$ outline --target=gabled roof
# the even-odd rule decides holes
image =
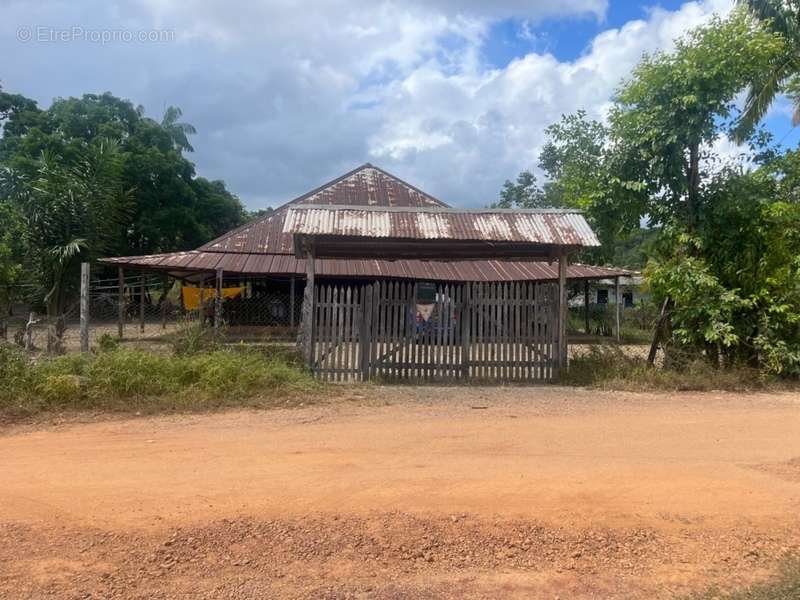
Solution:
[[[289,202],[267,216],[242,226],[192,251],[100,259],[102,263],[123,267],[164,272],[183,279],[198,280],[216,269],[252,276],[305,276],[305,261],[294,256],[293,235],[282,233],[288,207],[300,204],[377,207],[406,207],[426,209],[449,208],[447,204],[377,167],[367,163]],[[546,262],[491,260],[452,261],[341,259],[320,259],[317,264],[317,274],[324,277],[351,278],[399,278],[450,281],[532,281],[553,280],[558,276],[555,265]],[[628,274],[628,270],[572,264],[568,266],[568,279],[588,279]]]
[[[437,207],[448,208],[446,204],[391,174],[366,162],[356,169],[288,202],[269,215],[232,231],[200,247],[199,250],[215,252],[234,252],[291,254],[293,250],[291,235],[282,233],[286,209],[291,206],[300,204],[378,207],[403,207],[424,208]]]

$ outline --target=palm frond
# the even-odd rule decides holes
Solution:
[[[782,90],[782,85],[791,74],[797,70],[799,60],[795,55],[786,58],[772,69],[750,84],[748,88],[746,102],[743,110],[737,121],[734,131],[734,138],[737,143],[743,143],[767,112],[775,99]]]

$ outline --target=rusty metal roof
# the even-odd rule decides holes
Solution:
[[[292,235],[283,233],[285,213],[289,207],[300,204],[395,207],[448,207],[444,203],[400,179],[370,164],[366,164],[299,197],[280,207],[273,214],[247,224],[201,246],[199,250],[244,252],[293,253]]]
[[[302,204],[393,208],[412,207],[435,209],[448,209],[446,204],[382,170],[366,164],[282,206],[270,215],[236,229],[192,251],[102,259],[102,263],[158,271],[164,271],[179,277],[196,278],[202,273],[221,268],[228,272],[259,276],[305,276],[305,261],[294,256],[292,235],[284,232],[284,222],[289,208]],[[556,266],[547,262],[492,260],[467,260],[457,261],[318,259],[316,271],[320,277],[429,279],[447,281],[501,281],[552,280],[557,278]],[[568,266],[568,278],[573,279],[591,279],[630,274],[629,270],[573,264]]]
[[[566,210],[466,210],[447,208],[399,208],[307,205],[288,207],[283,232],[296,235],[315,235],[410,240],[444,240],[527,243],[566,246],[600,246],[599,241],[580,211]]]
[[[359,278],[398,278],[452,281],[499,281],[554,280],[558,278],[557,264],[540,261],[468,260],[459,261],[387,260],[357,259],[353,260],[327,259],[316,259],[316,275],[324,277]],[[229,274],[236,273],[257,276],[305,276],[306,270],[305,259],[297,259],[292,255],[270,254],[244,254],[197,251],[102,259],[104,263],[129,267],[165,271],[183,276],[222,269]],[[593,279],[633,274],[633,270],[578,264],[569,264],[568,279]]]

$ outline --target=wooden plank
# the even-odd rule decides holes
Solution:
[[[378,342],[378,335],[379,303],[380,289],[379,282],[375,281],[372,285],[372,289],[371,329],[371,334],[370,355],[369,359],[370,367],[370,379],[374,379],[378,373],[376,361]]]
[[[460,362],[461,366],[461,375],[462,379],[466,380],[470,379],[471,341],[472,313],[472,295],[473,283],[465,283],[463,290],[461,309],[461,325],[462,329]]]
[[[339,376],[337,376],[336,381],[341,381],[341,370],[344,366],[343,353],[345,342],[345,317],[346,313],[344,305],[344,299],[345,293],[343,285],[335,287],[337,299],[336,304],[336,332],[335,361],[334,368],[339,371]]]
[[[516,281],[513,285],[513,335],[512,358],[513,363],[512,374],[512,379],[516,380],[520,380],[520,360],[519,349],[521,333],[520,324],[520,284]]]
[[[322,321],[323,325],[319,334],[321,342],[321,349],[323,353],[320,358],[320,368],[321,370],[331,366],[331,361],[330,354],[332,347],[333,298],[333,290],[331,284],[323,286],[324,294],[323,292],[324,303],[322,311],[323,315]]]
[[[409,363],[408,348],[409,335],[408,328],[408,302],[410,283],[405,280],[402,285],[401,292],[402,302],[401,306],[402,322],[401,324],[402,328],[401,342],[403,347],[400,357],[403,362],[403,368],[401,374],[403,379],[407,380],[409,376],[408,361]]]
[[[561,377],[566,371],[568,367],[568,352],[566,326],[567,322],[567,291],[566,287],[567,265],[567,256],[565,252],[562,252],[559,257],[558,299],[558,336],[559,346],[558,377]]]
[[[361,292],[360,288],[354,287],[352,291],[352,299],[351,312],[352,316],[351,329],[350,354],[351,380],[356,381],[360,372],[359,364],[359,346],[358,341],[360,337],[360,316],[361,304],[360,300]]]
[[[370,357],[369,348],[371,344],[371,330],[370,326],[372,295],[372,285],[367,285],[362,288],[361,297],[361,312],[360,316],[361,320],[360,327],[359,343],[360,361],[360,379],[366,382],[369,378],[369,359]]]
[[[352,289],[349,285],[344,287],[344,323],[343,327],[344,331],[342,354],[342,362],[346,371],[352,370],[352,357],[351,355],[352,345]],[[346,382],[350,377],[345,377]]]
[[[389,342],[387,345],[387,352],[394,350],[397,343],[397,327],[398,323],[397,308],[397,293],[398,283],[392,280],[389,284]],[[398,373],[396,368],[389,369],[393,380],[397,379]],[[393,353],[391,357],[395,357]]]

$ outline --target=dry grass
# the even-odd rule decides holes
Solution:
[[[300,365],[292,354],[284,350],[231,348],[206,350],[185,354],[158,353],[144,350],[118,348],[106,343],[105,348],[89,355],[72,355],[34,360],[19,349],[8,345],[0,346],[0,378],[4,383],[0,390],[0,415],[6,419],[17,419],[48,412],[91,410],[134,412],[194,411],[233,406],[256,406],[265,407],[285,404],[295,398],[319,391],[320,387]]]
[[[648,365],[645,357],[627,355],[621,347],[613,345],[591,346],[586,352],[572,358],[564,384],[592,387],[603,389],[637,391],[660,390],[683,391],[706,391],[715,390],[748,391],[790,386],[791,382],[781,381],[763,374],[757,370],[744,367],[730,368],[714,368],[705,359],[694,357],[673,357],[671,364],[654,367]]]

